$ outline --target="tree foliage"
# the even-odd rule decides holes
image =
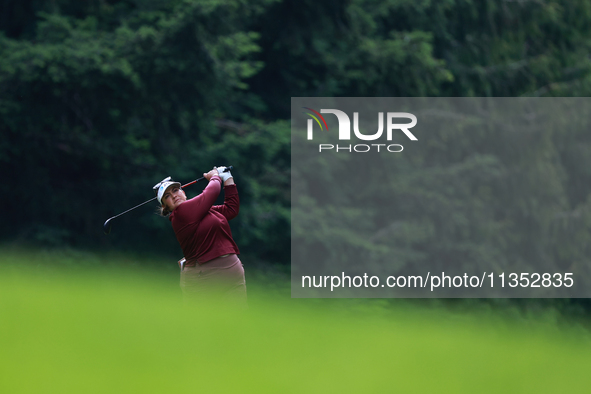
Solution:
[[[232,164],[241,193],[242,213],[234,229],[240,237],[240,246],[257,258],[287,264],[289,260],[290,152],[289,121],[290,97],[323,96],[585,96],[590,90],[591,5],[582,0],[563,4],[555,1],[385,0],[312,1],[308,0],[177,0],[5,1],[0,2],[0,163],[4,180],[0,188],[9,206],[1,236],[48,242],[122,247],[126,245],[176,249],[166,221],[139,212],[120,219],[121,236],[104,238],[100,224],[107,218],[151,197],[151,186],[169,174],[181,181],[191,181],[213,165]],[[508,204],[515,209],[511,216],[528,220],[528,212],[550,201],[566,213],[559,219],[530,225],[553,242],[565,242],[559,249],[562,259],[584,259],[588,230],[588,216],[589,142],[586,134],[556,134],[542,135],[529,152],[511,152],[509,163],[499,159],[500,146],[494,134],[470,135],[465,144],[450,152],[443,141],[431,140],[428,154],[402,166],[411,165],[417,170],[401,181],[396,192],[417,197],[396,213],[397,221],[383,224],[399,235],[399,244],[417,245],[442,233],[440,257],[451,251],[492,258],[482,242],[493,234],[509,234],[515,219],[502,219],[481,207]],[[528,170],[529,189],[498,186],[499,179],[510,182],[513,170],[532,162],[538,167]],[[411,261],[426,256],[409,247],[401,259]],[[358,212],[335,212],[333,216],[356,222]],[[464,195],[462,212],[451,202]],[[518,244],[518,240],[500,237],[498,241]],[[480,143],[487,147],[471,154]]]

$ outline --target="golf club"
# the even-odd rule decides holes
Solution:
[[[121,213],[106,220],[103,226],[104,232],[105,234],[109,234],[111,230],[111,220],[123,215],[135,209],[158,199],[155,197],[142,203]],[[193,181],[181,186],[182,189],[186,187],[194,184],[206,178],[204,176]],[[224,172],[227,172],[233,170],[233,166],[227,166]],[[166,178],[170,180],[170,177]]]

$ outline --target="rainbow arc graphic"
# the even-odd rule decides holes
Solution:
[[[303,108],[313,112],[314,114],[307,112],[305,113],[310,116],[317,122],[321,129],[322,131],[323,129],[322,125],[319,120],[318,117],[321,119],[325,126],[327,131],[328,131],[328,127],[325,120],[322,115],[318,112],[310,108],[306,107],[301,107]],[[313,115],[316,114],[317,116]]]

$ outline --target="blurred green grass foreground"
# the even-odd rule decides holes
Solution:
[[[589,331],[574,326],[566,327],[548,319],[514,321],[491,313],[455,315],[436,308],[411,307],[412,303],[401,300],[399,305],[375,300],[301,300],[289,298],[288,278],[271,280],[247,268],[250,308],[245,314],[211,305],[204,307],[183,304],[178,287],[175,261],[169,262],[165,269],[154,269],[155,263],[123,255],[101,256],[86,252],[29,250],[1,247],[0,263],[0,393],[71,393],[268,392],[272,393],[377,392],[588,392],[591,346]]]

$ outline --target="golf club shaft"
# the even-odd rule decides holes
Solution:
[[[122,215],[131,211],[135,209],[158,199],[155,197],[142,203],[121,213],[113,217],[108,219],[107,221],[109,221]]]
[[[111,220],[131,211],[142,206],[158,199],[155,197],[142,203],[119,214],[107,220]],[[184,188],[200,181],[206,178],[202,177],[198,179],[181,186],[181,188]]]
[[[105,232],[110,231],[110,226],[109,222],[114,219],[129,212],[133,210],[149,203],[158,199],[155,197],[142,203],[119,214],[110,218],[105,222],[104,227]],[[181,188],[185,188],[186,187],[194,184],[206,178],[204,176],[193,181],[181,186]],[[234,166],[227,166],[224,172],[228,172],[232,170]]]
[[[206,178],[202,177],[186,184],[181,186],[181,188],[185,188],[186,187],[194,184]]]
[[[186,184],[181,186],[181,188],[185,188],[186,187],[194,184],[206,178],[204,177],[202,177]],[[227,166],[225,170],[222,172],[228,172],[232,170],[233,170],[233,166]]]

